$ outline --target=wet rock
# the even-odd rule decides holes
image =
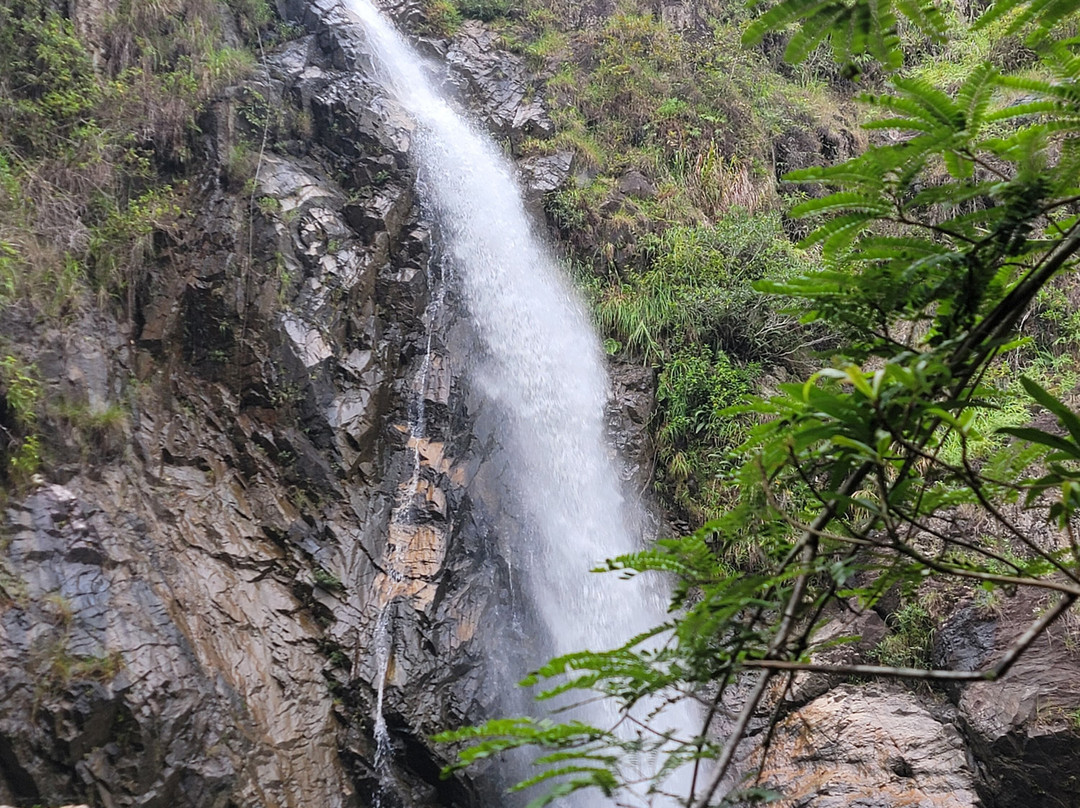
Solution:
[[[413,195],[404,188],[392,185],[388,185],[378,189],[369,199],[361,203],[351,203],[344,208],[345,219],[354,230],[363,238],[371,241],[379,231],[386,231],[392,239],[396,239],[412,209],[414,201]]]
[[[498,138],[505,138],[516,146],[527,138],[546,138],[554,135],[554,125],[531,80],[523,58],[499,47],[497,34],[476,21],[470,20],[462,24],[446,55],[446,60],[493,134]]]
[[[202,805],[237,786],[239,759],[255,750],[243,736],[222,734],[244,718],[243,708],[237,713],[236,694],[214,673],[206,676],[170,612],[172,600],[162,598],[140,560],[133,558],[106,511],[86,504],[73,489],[54,485],[41,488],[11,514],[14,527],[4,561],[8,573],[20,582],[17,600],[0,613],[0,750],[8,750],[0,774],[0,797],[56,804],[73,795],[69,779],[73,771],[86,773],[79,794],[108,804],[133,805],[136,798],[150,796],[179,805]],[[37,715],[41,721],[25,722],[25,715]]]
[[[621,195],[649,199],[654,198],[657,192],[654,184],[639,171],[631,170],[622,175],[616,183],[616,189]]]
[[[763,781],[775,787],[784,797],[776,805],[806,808],[894,808],[901,805],[928,808],[940,806],[982,806],[974,787],[975,777],[968,764],[963,740],[951,717],[923,705],[913,693],[876,684],[862,685],[840,685],[797,711],[778,725],[763,773]]]
[[[56,804],[76,798],[113,806],[299,805],[346,806],[371,803],[374,753],[370,732],[376,684],[374,626],[381,611],[390,610],[395,666],[385,708],[401,755],[392,763],[405,800],[416,805],[462,805],[474,799],[465,781],[440,782],[441,754],[426,745],[431,732],[491,711],[495,693],[476,644],[507,621],[495,618],[507,588],[503,572],[476,575],[477,566],[503,571],[483,516],[472,513],[464,482],[483,460],[451,391],[459,371],[440,342],[421,385],[415,373],[429,287],[430,224],[418,221],[407,163],[412,124],[353,67],[364,65],[366,45],[338,4],[294,4],[313,32],[272,58],[273,99],[312,119],[312,143],[261,155],[254,207],[223,166],[238,131],[236,94],[227,94],[207,112],[198,146],[206,167],[182,252],[162,259],[139,298],[141,328],[134,357],[116,323],[77,323],[61,334],[25,333],[29,354],[68,397],[95,406],[130,400],[130,451],[123,458],[100,455],[10,509],[0,547],[0,802]],[[386,424],[407,421],[415,389],[428,405],[429,434],[456,438],[408,442]],[[397,488],[410,482],[415,460],[423,472],[404,500],[412,523],[389,529]],[[388,586],[387,551],[401,546],[401,589]],[[140,380],[137,393],[123,386],[134,370]]]
[[[1080,708],[1080,656],[1074,627],[1070,630],[1070,618],[1063,618],[1031,645],[1002,680],[970,683],[955,691],[964,732],[980,765],[980,792],[988,806],[1080,806],[1080,772],[1074,763],[1080,756],[1080,731],[1074,717]],[[938,631],[935,652],[939,662],[963,670],[979,670],[994,665],[1047,604],[1045,598],[1025,591],[1002,601],[997,610],[970,604],[957,610]]]
[[[544,221],[543,201],[546,196],[566,186],[570,181],[572,168],[573,156],[571,152],[557,152],[550,155],[540,155],[522,159],[518,164],[521,175],[525,202],[538,223]]]
[[[523,176],[527,194],[536,197],[558,190],[566,185],[570,179],[573,156],[571,152],[562,151],[549,155],[541,155],[523,159],[518,164]]]
[[[395,315],[398,321],[422,330],[422,317],[430,301],[430,293],[427,275],[424,269],[413,266],[406,266],[399,269],[385,272],[380,278],[378,295],[380,303]]]
[[[608,364],[611,381],[611,392],[606,413],[609,439],[622,460],[621,471],[622,478],[636,491],[644,490],[653,472],[653,449],[648,427],[655,408],[655,375],[652,369],[638,364],[612,359]]]
[[[299,362],[306,368],[313,368],[334,355],[326,339],[317,328],[304,322],[296,314],[288,313],[282,316],[282,326],[290,344],[290,348]]]
[[[410,150],[414,125],[397,104],[383,94],[368,81],[354,73],[332,75],[332,81],[316,80],[302,85],[311,96],[310,104],[313,121],[319,141],[350,162],[341,166],[351,173],[355,183],[360,186],[373,184],[407,165],[406,156]]]

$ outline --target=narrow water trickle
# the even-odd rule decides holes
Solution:
[[[390,604],[388,603],[380,610],[376,623],[373,640],[375,647],[377,674],[377,692],[374,716],[374,728],[373,732],[376,743],[374,763],[377,781],[373,802],[373,808],[383,808],[385,796],[393,789],[391,765],[393,753],[392,742],[385,719],[384,708],[386,680],[389,672],[389,661],[392,650],[392,640],[389,629],[390,619]]]
[[[498,441],[505,453],[514,508],[521,514],[513,536],[506,537],[510,566],[545,639],[533,664],[539,664],[549,656],[582,649],[605,650],[663,621],[666,597],[654,583],[641,577],[629,582],[589,572],[599,561],[639,549],[640,538],[632,528],[605,437],[604,422],[607,382],[602,351],[584,310],[543,239],[534,233],[511,168],[500,149],[456,112],[429,79],[420,58],[368,0],[346,0],[367,35],[378,80],[417,123],[411,157],[424,179],[419,190],[424,212],[437,222],[444,264],[450,268],[479,345],[468,382],[499,423]],[[600,704],[585,708],[584,720],[610,727],[615,714]],[[688,711],[684,717],[668,714],[667,721],[695,733]]]
[[[417,500],[421,493],[421,443],[427,432],[426,399],[431,371],[434,341],[445,299],[446,287],[445,277],[436,278],[433,271],[434,259],[429,259],[426,268],[427,288],[436,290],[425,311],[423,320],[426,334],[425,350],[412,384],[412,392],[408,404],[408,444],[412,452],[412,470],[409,480],[399,487],[391,512],[386,561],[386,578],[372,640],[375,652],[376,672],[376,700],[373,717],[373,730],[376,746],[374,762],[377,782],[372,808],[384,808],[385,799],[395,788],[392,769],[393,747],[384,712],[386,689],[393,652],[393,636],[392,613],[396,598],[410,594],[408,583],[408,538],[417,520]]]

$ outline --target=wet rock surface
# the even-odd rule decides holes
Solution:
[[[622,477],[629,490],[640,492],[647,488],[651,481],[654,469],[654,447],[648,427],[655,410],[655,375],[653,369],[636,363],[612,360],[608,363],[611,382],[611,395],[606,412],[609,441],[621,460]]]
[[[475,20],[467,20],[461,27],[446,54],[446,60],[459,86],[472,103],[496,139],[506,139],[516,148],[525,138],[545,138],[554,135],[554,125],[532,82],[523,58],[500,47],[498,35]]]
[[[1080,706],[1080,631],[1070,615],[1036,639],[1002,680],[970,683],[950,694],[958,707],[962,730],[980,767],[980,791],[989,806],[1080,806],[1080,767],[1075,756],[1080,743],[1080,723],[1076,720]],[[964,670],[982,670],[993,666],[1049,603],[1045,597],[1028,592],[1011,596],[996,609],[968,604],[957,610],[939,631],[936,644],[937,662]]]
[[[369,806],[389,778],[394,793],[380,795],[384,807],[491,805],[490,784],[437,777],[446,752],[427,742],[432,732],[508,708],[498,697],[523,669],[528,630],[513,621],[515,591],[503,538],[520,515],[504,499],[490,416],[463,385],[472,346],[467,328],[432,310],[442,287],[436,232],[420,211],[409,161],[413,124],[366,76],[372,61],[346,10],[334,0],[286,0],[280,4],[308,33],[269,55],[267,73],[215,100],[201,122],[190,219],[135,295],[138,311],[129,322],[87,312],[56,329],[14,318],[0,324],[48,382],[47,395],[95,418],[48,417],[51,463],[40,481],[7,503],[0,538],[0,803],[23,807],[81,801],[93,806]],[[1077,806],[1077,633],[1061,625],[1033,647],[1006,679],[930,694],[815,675],[797,679],[767,767],[768,778],[785,791],[788,806]],[[467,22],[452,43],[425,43],[488,128],[511,144],[550,134],[551,124],[522,59],[499,49],[490,29]],[[613,363],[607,425],[630,491],[646,490],[652,474],[653,373],[646,367]],[[938,663],[963,670],[990,665],[1027,625],[971,604],[958,610],[937,636]],[[243,112],[256,93],[285,118],[281,131],[247,175],[229,161],[239,138],[254,136]],[[863,660],[888,629],[872,612],[854,622],[835,619],[824,636],[861,638],[815,656],[834,665]],[[829,134],[791,132],[778,139],[778,167],[794,168],[853,146]],[[533,204],[571,179],[569,153],[524,160],[520,167]],[[393,754],[389,775],[376,771],[372,720],[380,682]],[[692,4],[664,1],[656,11],[679,28],[698,24]],[[619,180],[618,204],[656,193],[645,178],[629,173]],[[582,26],[600,25],[616,7],[607,1],[580,5]],[[523,658],[491,660],[485,644],[496,633]],[[92,31],[105,3],[78,3],[78,24]],[[391,9],[408,26],[422,18],[421,4],[406,0]],[[379,663],[379,619],[386,620],[386,665]],[[1008,611],[1028,615],[1046,606],[1032,600]]]
[[[366,805],[380,788],[372,738],[375,692],[385,677],[385,715],[395,751],[386,805],[467,805],[479,799],[468,781],[440,781],[441,754],[425,740],[434,731],[488,714],[510,674],[489,671],[481,638],[508,623],[505,572],[493,522],[468,490],[486,458],[460,393],[464,333],[427,337],[433,293],[442,280],[431,264],[431,228],[417,208],[409,162],[412,125],[364,74],[365,41],[337,3],[293,4],[310,33],[269,56],[268,74],[216,101],[201,121],[200,160],[206,167],[190,205],[196,214],[140,291],[135,328],[90,314],[62,331],[41,333],[33,323],[9,324],[48,383],[47,397],[76,402],[88,412],[124,411],[108,431],[52,423],[57,463],[27,495],[8,504],[0,545],[0,801],[32,806],[81,799],[95,806]],[[230,160],[254,91],[311,132],[284,132],[242,182]],[[374,626],[387,615],[389,664],[381,670]],[[412,434],[413,411],[420,400],[428,411],[424,434]]]
[[[969,766],[962,737],[950,713],[930,710],[913,693],[876,684],[862,686],[845,684],[838,686],[785,719],[778,725],[762,779],[784,794],[778,805],[824,808],[911,806],[922,808],[980,806],[973,772]]]

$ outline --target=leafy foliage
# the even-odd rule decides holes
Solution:
[[[888,90],[864,98],[875,116],[867,126],[889,134],[862,155],[835,165],[795,172],[790,179],[827,188],[792,211],[815,222],[801,247],[820,251],[821,267],[792,277],[761,277],[755,288],[787,297],[806,323],[819,323],[839,334],[827,362],[802,382],[779,384],[775,394],[721,411],[753,423],[726,476],[742,495],[699,531],[608,563],[624,575],[661,572],[674,579],[669,621],[609,652],[572,654],[553,660],[526,681],[546,683],[545,696],[567,692],[613,700],[619,716],[609,728],[505,723],[464,731],[452,737],[477,741],[484,756],[507,746],[560,744],[557,765],[592,767],[614,755],[633,764],[605,763],[615,778],[600,787],[622,800],[639,774],[641,756],[656,758],[646,785],[650,793],[676,787],[672,774],[685,764],[694,772],[681,801],[697,808],[712,805],[753,716],[771,712],[774,722],[786,707],[769,689],[773,680],[802,670],[954,681],[993,680],[1004,674],[1035,638],[1080,599],[1080,545],[1075,534],[1080,496],[1080,419],[1067,402],[1031,377],[1022,377],[1023,409],[1038,416],[1037,426],[997,418],[1005,401],[1009,420],[1020,412],[1007,370],[1028,347],[1016,337],[1030,308],[1062,275],[1076,270],[1080,245],[1078,42],[1054,34],[1073,3],[1003,1],[991,6],[977,26],[1008,18],[1042,59],[1040,70],[1012,73],[985,62],[945,89],[914,75],[893,76]],[[840,60],[878,60],[886,70],[901,66],[897,14],[931,37],[944,30],[934,4],[783,0],[750,27],[748,42],[794,24],[787,56],[796,60],[827,38]],[[918,594],[944,584],[995,591],[1027,586],[1042,594],[1044,608],[1003,657],[979,672],[927,668],[932,617]],[[876,650],[876,663],[832,667],[815,662],[817,627],[843,609],[867,610],[898,591],[906,603],[892,618],[893,637]],[[674,352],[663,388],[674,445],[716,418],[708,374],[722,366],[718,353]],[[700,725],[635,733],[618,729],[642,710],[662,722],[658,706],[686,696],[704,704]],[[687,308],[657,296],[660,316],[640,320],[686,329]],[[730,738],[712,739],[706,731],[718,710],[735,708]],[[947,527],[960,513],[977,514],[984,531],[977,534]],[[559,793],[596,785],[570,771]],[[752,559],[728,552],[749,537],[757,549]],[[995,441],[982,440],[980,424],[1000,424]]]
[[[763,365],[783,362],[813,338],[813,330],[799,326],[793,317],[778,314],[768,298],[752,285],[765,278],[776,282],[812,265],[783,235],[778,216],[734,208],[711,226],[673,227],[642,240],[649,257],[648,268],[606,288],[593,283],[594,310],[601,331],[615,352],[657,367],[659,374],[655,429],[659,467],[658,491],[696,527],[718,512],[723,500],[720,477],[732,465],[725,452],[744,440],[744,423],[719,413],[748,395]]]
[[[849,64],[854,57],[867,54],[890,68],[898,68],[903,63],[898,32],[898,15],[902,16],[924,33],[938,38],[943,37],[946,29],[945,20],[937,4],[931,0],[871,1],[817,0],[783,0],[748,26],[743,39],[746,44],[757,44],[768,33],[798,21],[801,25],[788,42],[784,57],[791,63],[803,62],[822,41],[830,41],[836,61]]]
[[[657,430],[658,485],[664,486],[671,500],[683,506],[688,516],[698,522],[703,522],[722,508],[729,496],[723,481],[732,468],[731,451],[745,439],[746,423],[725,413],[728,408],[745,402],[752,393],[759,370],[756,365],[738,367],[722,350],[712,354],[708,348],[699,345],[681,349],[670,358],[659,375],[657,387],[657,406],[660,423]]]
[[[36,471],[41,459],[40,439],[37,433],[38,409],[43,393],[41,383],[33,369],[14,356],[7,355],[0,358],[0,480],[23,483]]]

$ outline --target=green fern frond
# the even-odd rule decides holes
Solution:
[[[790,24],[799,20],[807,20],[824,17],[830,17],[838,13],[845,15],[848,10],[844,4],[833,0],[785,0],[771,8],[748,26],[742,37],[743,45],[752,46],[759,44],[767,33],[783,29]]]
[[[895,260],[913,261],[918,257],[937,256],[949,253],[949,248],[941,244],[922,238],[907,236],[894,237],[890,236],[871,236],[861,241],[859,245],[859,258],[866,260],[880,260],[884,259]]]
[[[802,27],[793,34],[787,46],[784,56],[785,60],[793,64],[798,64],[806,60],[818,45],[831,34],[834,29],[847,13],[846,9],[842,7],[835,7],[828,12],[808,19]]]
[[[1045,115],[1066,113],[1067,108],[1058,101],[1044,100],[1011,105],[985,115],[984,122],[989,123],[1008,120],[1035,115]]]
[[[945,18],[932,0],[795,0],[782,0],[749,25],[743,37],[743,43],[748,46],[757,45],[768,32],[783,30],[794,23],[799,25],[790,42],[784,57],[791,63],[803,62],[824,39],[830,42],[837,61],[850,65],[858,56],[869,55],[890,69],[898,69],[903,61],[897,29],[898,13],[904,16],[924,35],[933,41],[943,41],[948,27]]]
[[[947,182],[920,190],[910,198],[904,207],[919,208],[934,205],[944,205],[954,209],[980,197],[989,197],[992,193],[995,186],[999,184],[998,180],[966,183]]]
[[[856,191],[841,191],[820,198],[808,200],[795,207],[792,211],[792,215],[800,217],[812,214],[837,213],[853,213],[866,214],[871,216],[886,215],[891,212],[892,208],[890,204],[880,198]]]
[[[1029,44],[1038,44],[1062,22],[1080,10],[1080,0],[998,0],[975,22],[973,29],[978,30],[999,19],[1013,15],[1005,34],[1014,34],[1028,28],[1027,40]]]
[[[935,123],[955,130],[963,128],[964,122],[963,112],[950,96],[923,79],[910,77],[894,77],[893,82],[894,86],[903,92],[909,100],[915,103],[920,110],[926,113],[923,119],[929,123]]]
[[[799,247],[805,249],[820,243],[826,243],[834,254],[846,244],[850,244],[859,234],[875,220],[877,214],[860,212],[839,216],[828,221],[813,231],[799,243]]]
[[[977,132],[983,123],[987,109],[992,99],[994,90],[998,84],[999,71],[991,64],[985,62],[974,69],[957,93],[957,105],[964,112],[966,119],[966,127],[969,133],[973,134]]]
[[[577,775],[586,774],[586,778],[576,778],[570,782],[578,788],[583,788],[591,786],[602,786],[609,794],[616,786],[616,782],[609,768],[599,768],[594,766],[576,765],[569,765],[546,770],[511,787],[509,792],[518,792],[547,781],[573,774]],[[554,796],[549,799],[545,796],[533,801],[529,805],[542,806],[554,800]]]
[[[898,11],[914,25],[916,29],[926,33],[932,40],[942,40],[946,37],[948,30],[948,25],[945,17],[936,3],[932,2],[921,3],[914,0],[897,0],[896,5]]]

